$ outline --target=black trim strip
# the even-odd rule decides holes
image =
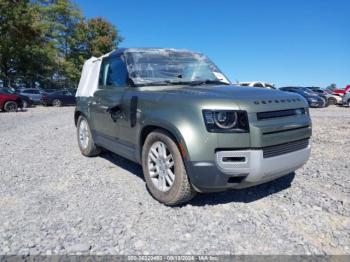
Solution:
[[[295,128],[280,130],[267,132],[263,132],[263,135],[273,134],[277,133],[281,133],[291,131],[302,129],[307,128],[309,128],[309,125],[305,126],[303,126]]]
[[[132,96],[130,104],[130,126],[133,127],[136,125],[137,119],[137,111],[138,97],[136,96]]]
[[[217,148],[215,149],[215,153],[219,151],[233,151],[250,150],[263,150],[267,148],[273,147],[281,145],[284,145],[296,142],[299,142],[305,140],[310,140],[310,137],[306,137],[308,138],[305,138],[288,142],[280,144],[268,146],[262,147],[253,147],[235,148]]]

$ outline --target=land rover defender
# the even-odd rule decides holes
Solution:
[[[291,173],[306,163],[310,154],[311,123],[307,101],[299,95],[282,91],[232,85],[228,79],[215,64],[202,54],[185,50],[148,48],[142,49],[127,48],[114,51],[99,58],[93,57],[85,62],[77,93],[77,103],[74,117],[77,128],[78,145],[84,156],[97,156],[103,148],[142,165],[145,181],[150,192],[155,199],[167,205],[175,205],[189,201],[198,192],[212,192],[235,188],[243,188],[266,182]]]

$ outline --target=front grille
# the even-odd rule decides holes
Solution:
[[[287,117],[292,116],[301,115],[305,114],[305,109],[303,108],[299,108],[297,109],[292,109],[276,111],[260,112],[257,113],[257,118],[258,120],[262,120],[274,118]]]
[[[264,158],[268,158],[277,156],[289,153],[303,149],[307,147],[309,143],[309,139],[303,139],[305,140],[301,140],[283,144],[272,146],[267,147],[263,148],[263,156]]]

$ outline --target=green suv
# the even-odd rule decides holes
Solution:
[[[137,163],[141,164],[148,189],[154,198],[167,205],[176,205],[190,200],[198,192],[212,192],[235,188],[243,188],[266,182],[291,173],[306,163],[310,154],[311,123],[307,103],[300,95],[281,91],[232,85],[218,67],[205,56],[199,53],[184,50],[166,49],[117,49],[99,58],[91,58],[85,62],[77,93],[77,104],[74,117],[77,128],[78,143],[83,156],[96,156],[104,148]]]

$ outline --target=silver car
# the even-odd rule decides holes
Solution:
[[[42,93],[39,89],[33,88],[26,88],[24,89],[20,89],[19,92],[20,95],[28,97],[35,103],[37,104],[40,103],[42,97]]]
[[[342,100],[342,104],[345,106],[346,106],[350,107],[350,92],[348,92],[343,96]]]

